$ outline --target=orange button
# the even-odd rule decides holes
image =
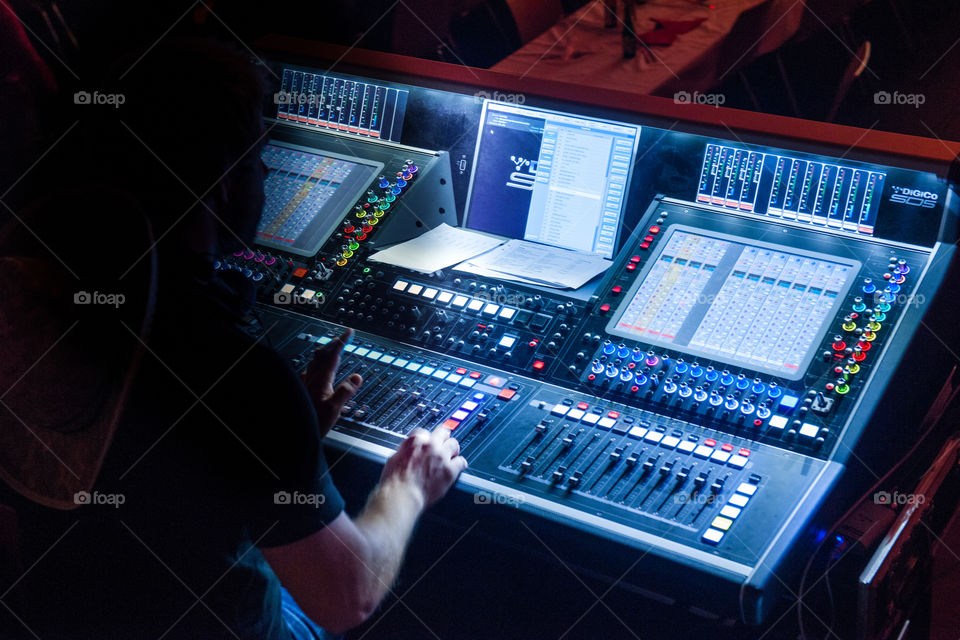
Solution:
[[[307,274],[307,269],[302,267],[294,270],[292,274],[292,277],[299,278],[301,278]]]
[[[509,389],[502,389],[498,394],[498,399],[509,400],[516,395],[516,391]]]
[[[643,242],[638,246],[642,249],[648,249],[650,245],[650,243],[646,241]]]
[[[536,360],[532,365],[533,369],[537,370],[541,370],[544,368],[545,364],[544,362],[540,360]]]
[[[648,231],[650,234],[654,235],[658,234],[661,230],[659,226],[651,226]]]
[[[706,439],[703,444],[710,447],[714,447],[716,444],[716,440],[712,439]]]
[[[451,431],[455,429],[460,425],[459,421],[451,419],[447,419],[443,424],[442,422],[442,427],[446,428]]]
[[[454,371],[458,374],[463,375],[467,373],[467,370],[464,368],[459,368]]]
[[[469,374],[469,377],[474,379],[478,379],[483,375],[479,372],[474,371]]]

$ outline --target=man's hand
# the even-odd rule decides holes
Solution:
[[[467,465],[466,459],[460,455],[460,447],[458,442],[445,427],[439,426],[432,433],[421,429],[415,429],[400,446],[395,454],[387,460],[381,478],[381,484],[386,485],[393,481],[398,481],[412,487],[422,495],[424,508],[430,506],[444,496]]]
[[[362,382],[362,377],[358,374],[351,374],[334,389],[333,384],[340,359],[340,354],[344,346],[349,343],[352,336],[352,330],[348,329],[345,333],[315,351],[312,359],[302,377],[305,386],[314,404],[322,438],[326,435],[334,425],[345,403],[356,394]]]

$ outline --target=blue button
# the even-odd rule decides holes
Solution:
[[[630,354],[630,349],[624,345],[620,345],[617,351],[617,357],[622,359],[628,357]]]
[[[606,341],[603,346],[603,355],[611,355],[616,352],[616,347],[611,341]]]
[[[785,409],[792,409],[796,407],[798,403],[799,399],[797,396],[789,395],[784,395],[781,399],[780,404],[780,408]]]

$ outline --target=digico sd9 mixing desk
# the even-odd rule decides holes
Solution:
[[[471,464],[456,490],[511,500],[524,513],[591,542],[591,549],[643,549],[647,589],[668,600],[755,624],[765,616],[781,570],[813,547],[816,524],[839,512],[910,445],[922,415],[950,374],[939,343],[914,340],[938,297],[953,259],[956,201],[945,164],[755,132],[638,111],[527,94],[504,94],[452,81],[347,64],[330,65],[275,51],[264,55],[277,84],[268,112],[266,203],[255,245],[220,260],[217,268],[240,272],[257,287],[259,327],[268,328],[271,342],[296,367],[304,367],[315,348],[351,326],[356,336],[344,351],[340,375],[361,372],[365,382],[328,438],[328,445],[383,460],[414,427],[450,429]],[[518,278],[508,275],[514,255],[506,254],[503,270],[466,266],[425,273],[370,260],[375,252],[445,224],[512,241],[545,257]],[[580,255],[603,261],[601,273],[576,289],[555,287],[549,271]]]

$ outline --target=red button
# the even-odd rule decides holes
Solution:
[[[611,293],[614,295],[619,295],[622,291],[622,287],[620,286],[615,286],[611,289]]]
[[[605,313],[609,312],[611,308],[609,304],[604,304],[600,306],[599,310],[601,313]]]
[[[739,455],[744,457],[748,457],[749,456],[751,452],[747,449],[741,448],[738,452]]]
[[[577,408],[581,410],[587,410],[590,406],[586,403],[582,402],[577,404]]]
[[[532,367],[536,370],[542,370],[546,364],[542,361],[538,360],[533,363]]]
[[[528,347],[533,348],[534,348],[537,346],[538,342],[537,340],[532,340],[528,343]]]
[[[462,375],[466,374],[467,372],[468,371],[464,368],[460,368],[456,369],[455,373]]]
[[[469,377],[474,379],[478,379],[483,375],[479,372],[474,371],[476,372],[470,372]]]
[[[650,243],[654,241],[654,237],[652,235],[648,235],[644,237],[644,241],[648,243]]]
[[[451,431],[458,427],[460,423],[457,421],[452,419],[448,419],[441,425]]]
[[[292,274],[292,277],[299,278],[301,278],[307,274],[307,269],[302,267],[294,270]]]
[[[733,445],[729,444],[723,444],[722,446],[721,444],[721,449],[728,452],[733,450]]]
[[[650,243],[646,241],[644,241],[639,245],[641,249],[648,249],[650,245]]]
[[[619,418],[620,416],[619,412],[615,411],[609,411],[607,415],[609,417],[615,419]]]
[[[658,234],[661,230],[659,226],[651,226],[648,231],[650,234],[654,235]]]
[[[498,395],[498,399],[509,400],[516,395],[516,391],[509,389],[502,389]]]
[[[713,439],[706,439],[703,444],[710,447],[714,447],[716,445],[716,441]]]
[[[640,256],[635,255],[630,258],[630,261],[633,263],[639,263],[641,260]]]
[[[626,265],[626,269],[630,271],[631,271],[635,270],[636,266],[637,265],[633,263],[629,263]]]

